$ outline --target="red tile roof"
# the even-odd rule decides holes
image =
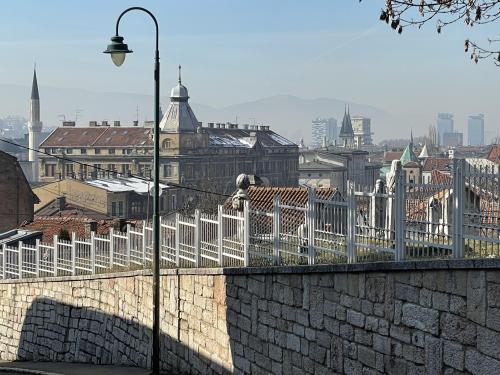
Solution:
[[[492,145],[486,157],[486,159],[487,159],[498,164],[500,164],[500,145]]]
[[[59,127],[46,138],[39,147],[117,147],[152,146],[151,129],[139,127],[89,127],[81,128]]]
[[[430,157],[425,160],[422,171],[435,171],[433,170],[442,171],[449,171],[452,163],[452,159],[447,158]]]
[[[431,175],[431,184],[440,185],[451,185],[453,181],[453,179],[450,175],[437,170],[432,170]]]
[[[394,160],[399,160],[401,157],[403,153],[403,151],[385,151],[384,154],[383,159],[384,163],[390,163]]]

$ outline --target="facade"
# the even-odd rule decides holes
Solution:
[[[2,203],[0,206],[0,233],[16,228],[24,222],[33,220],[34,214],[34,205],[38,202],[38,198],[32,190],[27,179],[23,172],[19,163],[16,158],[0,150],[0,194]]]
[[[352,127],[354,132],[355,140],[358,149],[362,146],[371,145],[373,144],[371,128],[371,119],[366,117],[358,116],[352,116],[351,119]]]
[[[298,186],[298,146],[274,132],[267,126],[240,126],[230,123],[209,123],[204,126],[197,119],[189,104],[188,90],[182,83],[179,76],[179,83],[171,90],[171,102],[160,124],[160,178],[164,182],[222,193],[229,193],[233,191],[235,178],[241,173],[257,175],[266,178],[272,185],[287,186]],[[64,126],[56,129],[40,146],[44,151],[54,155],[65,156],[66,161],[47,155],[40,154],[41,180],[49,182],[68,177],[86,179],[113,173],[125,175],[131,174],[148,177],[151,175],[153,152],[152,129],[148,127],[124,127],[116,120],[114,124],[91,122],[88,127]],[[192,190],[178,188],[176,193],[179,206],[185,199],[194,194]]]
[[[299,167],[301,184],[312,187],[333,187],[344,193],[347,188],[347,181],[352,181],[357,185],[372,189],[380,175],[381,164],[375,163],[368,162],[368,157],[369,153],[365,151],[354,149],[349,150],[342,147],[331,147],[325,149],[313,150],[301,150]]]
[[[468,121],[468,146],[477,146],[484,145],[484,114],[479,114],[477,115],[473,115],[469,116]]]
[[[438,144],[443,146],[443,135],[446,133],[452,133],[454,130],[454,122],[453,115],[449,113],[438,113],[437,120],[437,126],[436,124],[437,132]]]
[[[435,157],[430,157],[425,159],[422,163],[423,163],[422,168],[422,182],[425,184],[431,184],[432,180],[433,172],[437,171],[447,176],[451,175],[451,167],[453,160],[449,158]]]
[[[444,133],[442,139],[442,146],[445,147],[453,147],[462,146],[463,144],[463,133],[455,132],[452,132],[448,133]]]
[[[337,120],[334,118],[318,118],[312,121],[312,139],[311,146],[314,148],[318,148],[322,146],[325,140],[327,145],[331,145],[337,143]]]
[[[40,199],[40,203],[34,207],[37,214],[63,197],[66,204],[80,206],[85,209],[112,218],[118,218],[143,219],[151,216],[152,210],[152,198],[149,192],[152,185],[146,181],[136,178],[111,177],[107,178],[89,179],[83,181],[71,178],[46,184],[34,189]],[[161,184],[162,193],[160,197],[160,213],[163,215],[175,209],[175,199],[170,198],[167,185]],[[44,216],[51,216],[44,212]]]

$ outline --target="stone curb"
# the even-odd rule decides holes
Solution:
[[[161,276],[190,275],[215,275],[288,274],[333,273],[385,272],[428,270],[491,269],[500,269],[500,259],[449,259],[427,260],[392,262],[379,262],[344,264],[333,264],[294,266],[250,267],[202,268],[161,269]],[[0,280],[0,284],[36,283],[37,282],[64,282],[76,280],[89,280],[123,278],[141,276],[152,276],[151,270],[139,270],[93,275],[68,276],[14,279]]]

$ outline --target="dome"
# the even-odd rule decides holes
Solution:
[[[179,82],[176,86],[172,88],[170,96],[172,98],[189,98],[187,88]]]
[[[187,101],[189,97],[187,88],[183,85],[182,86],[181,77],[181,67],[179,64],[178,83],[171,91],[170,98],[174,100],[175,101]]]

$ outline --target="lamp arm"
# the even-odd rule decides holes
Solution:
[[[159,30],[158,23],[155,17],[150,11],[145,8],[141,7],[130,7],[122,12],[118,18],[116,24],[116,36],[119,36],[119,24],[121,19],[124,15],[130,11],[136,10],[141,11],[146,13],[151,17],[154,22],[156,30],[156,51],[158,51],[159,43]]]

